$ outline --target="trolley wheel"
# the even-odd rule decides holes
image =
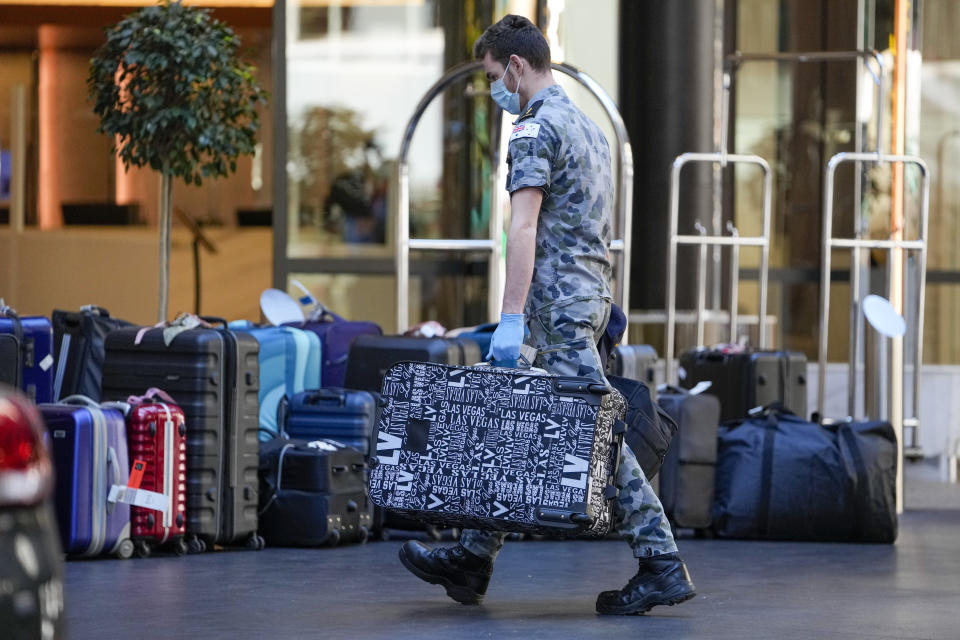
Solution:
[[[196,537],[192,537],[187,544],[188,552],[192,554],[203,553],[205,550],[206,546],[203,540]]]
[[[116,552],[117,557],[121,559],[128,559],[132,557],[134,552],[134,545],[133,541],[129,539],[124,539],[120,544]]]
[[[174,553],[178,556],[183,556],[188,553],[189,549],[188,545],[184,539],[180,538],[181,539],[176,540],[173,546]]]
[[[135,543],[135,554],[140,558],[147,558],[151,556],[152,550],[151,546],[144,540],[140,540]]]
[[[262,550],[265,546],[265,540],[261,537],[255,533],[248,538],[246,547],[251,550]]]
[[[330,546],[335,546],[339,544],[341,538],[341,534],[339,529],[331,529],[326,539],[325,543]]]
[[[369,529],[365,526],[361,526],[360,529],[358,538],[357,542],[360,544],[364,544],[367,543],[370,537],[370,533]]]

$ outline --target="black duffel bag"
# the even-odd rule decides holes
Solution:
[[[897,535],[897,516],[895,506],[895,488],[897,468],[897,443],[891,424],[884,422],[847,422],[826,426],[811,423],[779,408],[769,408],[751,418],[726,424],[720,429],[713,525],[715,533],[721,537],[797,540],[893,542]]]
[[[625,420],[627,427],[624,439],[636,457],[647,479],[652,479],[659,472],[677,428],[676,422],[653,400],[649,389],[643,382],[612,375],[607,377],[611,385],[625,397],[628,405]]]

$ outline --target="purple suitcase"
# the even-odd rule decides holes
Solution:
[[[321,340],[321,387],[344,387],[348,356],[351,342],[359,335],[382,335],[382,330],[376,323],[363,321],[348,321],[330,311],[321,305],[317,305],[315,310],[304,323],[286,323],[286,326],[292,326],[315,333]]]
[[[54,371],[53,342],[53,333],[51,321],[44,316],[32,316],[20,318],[12,308],[6,307],[0,299],[0,334],[11,334],[16,338],[20,351],[19,362],[19,386],[34,403],[53,402],[53,375]]]
[[[71,396],[62,403],[40,405],[39,409],[46,424],[53,454],[56,477],[55,501],[62,543],[68,555],[92,557],[111,552],[121,558],[130,558],[135,548],[130,538],[130,506],[123,503],[108,503],[111,485],[127,486],[130,470],[124,416],[119,410],[99,407],[93,401],[81,396]]]

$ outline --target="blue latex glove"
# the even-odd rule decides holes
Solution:
[[[524,337],[524,314],[511,314],[501,313],[500,322],[492,336],[490,349],[486,357],[487,361],[493,359],[494,365],[516,367]]]

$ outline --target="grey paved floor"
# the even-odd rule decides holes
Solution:
[[[680,545],[700,594],[695,599],[679,606],[655,609],[645,617],[620,618],[598,617],[592,608],[598,591],[621,586],[636,569],[626,546],[618,542],[513,542],[504,548],[484,607],[465,607],[447,600],[440,588],[418,582],[395,560],[399,541],[329,549],[219,552],[186,557],[70,562],[67,567],[67,610],[72,638],[406,638],[455,640],[462,638],[549,638],[557,640],[588,638],[777,638],[960,638],[960,511],[909,511],[901,521],[901,535],[895,546],[683,540]]]

